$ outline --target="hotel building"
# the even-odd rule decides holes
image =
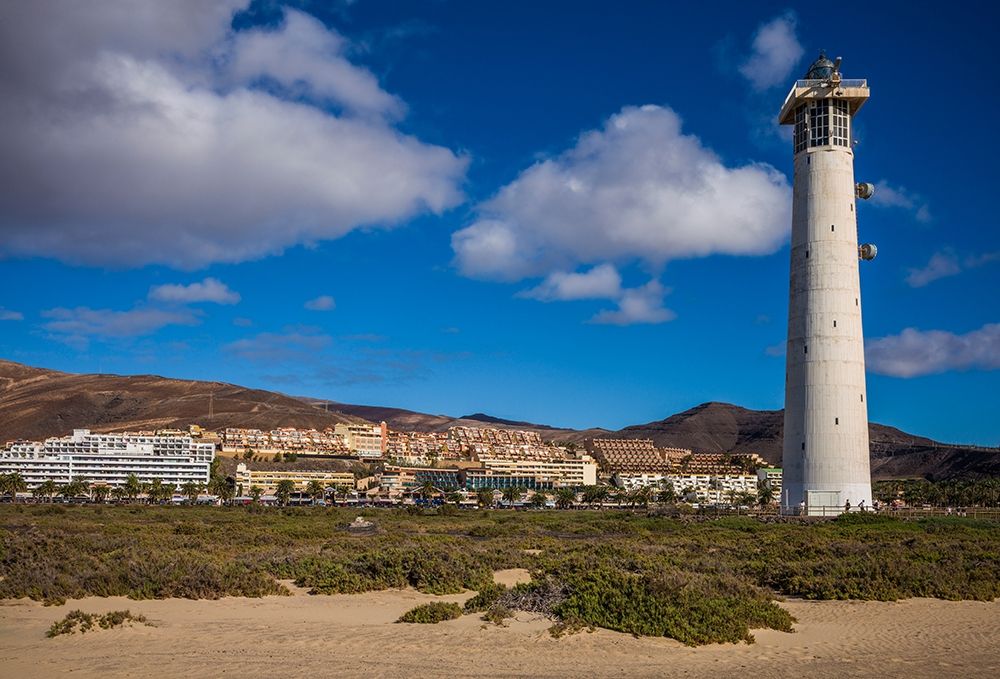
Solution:
[[[207,483],[215,453],[215,444],[196,441],[189,435],[173,435],[128,433],[96,434],[86,429],[76,429],[71,436],[47,439],[43,442],[15,442],[0,452],[0,474],[19,472],[31,489],[49,479],[61,485],[82,478],[95,485],[121,486],[130,475],[135,475],[141,483],[156,480],[176,488],[187,482]]]

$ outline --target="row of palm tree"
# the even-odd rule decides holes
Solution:
[[[175,492],[174,486],[165,484],[158,478],[143,484],[135,474],[129,474],[121,485],[111,486],[103,484],[92,484],[85,478],[76,478],[65,484],[60,484],[49,478],[30,490],[35,499],[51,502],[58,496],[69,500],[81,498],[102,504],[108,500],[132,503],[140,501],[154,504],[172,499]],[[18,494],[28,491],[28,485],[20,473],[0,474],[0,494],[10,495],[16,503]],[[217,477],[206,487],[214,494],[224,501],[232,500],[234,494],[233,485],[226,479]],[[182,484],[181,493],[193,504],[201,493],[207,485],[192,481]]]

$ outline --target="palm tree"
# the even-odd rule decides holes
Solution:
[[[538,509],[544,508],[548,499],[548,496],[546,492],[541,490],[536,490],[529,500],[532,506]]]
[[[109,493],[112,500],[120,503],[126,497],[126,493],[125,489],[121,486],[115,486],[110,489]]]
[[[126,478],[123,488],[125,495],[129,502],[134,502],[142,491],[143,487],[137,476],[134,474],[129,474]]]
[[[665,504],[674,504],[676,501],[676,494],[672,483],[666,480],[661,482],[661,489],[658,495],[658,502]]]
[[[446,497],[447,501],[458,506],[464,498],[463,494],[456,490],[452,490],[454,491],[449,492]]]
[[[101,504],[105,502],[111,489],[105,485],[95,485],[92,489],[92,495],[94,502]]]
[[[79,482],[77,480],[73,480],[68,483],[60,487],[58,494],[67,500],[71,500],[77,496],[80,492]]]
[[[181,489],[183,494],[188,498],[189,503],[193,505],[197,502],[198,497],[203,488],[203,484],[196,482],[190,481],[183,484]]]
[[[259,503],[261,497],[263,493],[263,490],[260,486],[252,485],[249,490],[249,495],[254,503]]]
[[[479,488],[476,493],[477,501],[480,507],[485,508],[491,508],[494,504],[494,493],[492,489],[486,488]]]
[[[208,492],[215,496],[224,504],[228,503],[235,495],[235,485],[226,477],[217,475],[212,477],[208,485]]]
[[[556,490],[555,497],[556,506],[561,509],[566,509],[571,508],[576,500],[576,492],[570,488],[560,488]]]
[[[420,487],[418,491],[417,491],[425,502],[429,502],[437,492],[437,490],[434,485],[430,480],[426,480]]]
[[[774,488],[768,483],[763,481],[758,484],[757,499],[756,497],[757,503],[761,508],[765,508],[774,502]]]
[[[17,493],[27,491],[27,484],[22,476],[18,471],[0,476],[0,492],[9,493],[14,503],[17,503]]]
[[[307,485],[306,490],[307,494],[313,499],[314,504],[319,500],[323,499],[325,495],[325,489],[322,483],[317,480],[311,480]]]
[[[51,504],[53,498],[58,492],[59,488],[53,479],[48,479],[39,485],[33,490],[33,494],[37,497],[46,497]]]
[[[608,490],[606,486],[591,485],[584,487],[582,494],[582,500],[584,504],[591,506],[601,503],[608,495]]]
[[[145,493],[147,497],[147,501],[151,503],[158,503],[164,490],[163,484],[161,479],[157,478],[145,485]]]
[[[91,499],[91,484],[88,478],[80,477],[76,480],[78,491],[76,496],[84,495],[89,503]]]
[[[501,493],[503,500],[511,507],[521,499],[523,492],[521,488],[517,486],[511,486],[503,489]]]
[[[288,505],[291,493],[295,491],[296,487],[294,481],[287,479],[283,479],[276,485],[275,496],[284,507]]]

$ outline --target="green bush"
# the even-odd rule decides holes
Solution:
[[[440,622],[459,618],[463,615],[462,607],[456,603],[444,602],[430,602],[416,607],[405,613],[399,618],[398,622],[409,623],[414,623],[435,624]]]
[[[464,609],[465,613],[471,613],[482,612],[490,609],[507,590],[506,586],[491,582],[480,589],[476,595],[465,602]]]

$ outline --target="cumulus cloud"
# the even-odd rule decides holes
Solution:
[[[892,186],[884,179],[877,182],[875,194],[868,202],[878,207],[890,207],[901,208],[912,213],[916,220],[923,223],[930,222],[933,218],[930,212],[928,204],[923,200],[921,196],[901,186]]]
[[[909,378],[958,370],[990,370],[1000,368],[1000,324],[986,324],[982,328],[961,335],[941,330],[922,331],[915,328],[907,328],[897,335],[870,340],[866,344],[866,357],[868,368],[875,373],[904,378]]]
[[[185,304],[203,302],[211,302],[219,304],[237,304],[242,297],[216,278],[209,277],[200,282],[192,283],[188,285],[174,284],[169,284],[153,287],[149,293],[149,299],[164,302]]]
[[[10,310],[0,307],[0,321],[18,321],[23,320],[24,316],[21,312]]]
[[[541,301],[559,301],[593,299],[613,299],[619,297],[622,291],[622,280],[616,268],[609,264],[603,264],[594,267],[588,271],[579,273],[553,272],[538,286],[521,294],[521,296],[537,299]]]
[[[81,306],[73,308],[61,307],[43,311],[41,315],[49,320],[42,327],[52,333],[54,338],[83,349],[91,339],[133,338],[152,334],[169,325],[195,325],[198,321],[197,315],[187,309],[166,310],[148,307],[139,307],[125,311],[119,311],[108,309],[96,309]]]
[[[787,84],[793,69],[802,57],[804,51],[796,36],[796,16],[790,12],[773,19],[759,27],[754,36],[751,55],[739,67],[739,71],[752,85],[757,90],[764,90],[779,85]]]
[[[665,322],[675,319],[677,314],[663,306],[663,298],[669,291],[662,286],[659,281],[653,280],[643,286],[624,290],[618,301],[618,309],[613,311],[609,310],[601,311],[591,319],[591,323],[621,325],[644,324],[656,324]]]
[[[945,250],[933,254],[927,264],[923,267],[909,268],[905,281],[912,287],[923,287],[936,280],[957,275],[965,270],[977,268],[996,261],[1000,261],[1000,252],[991,252],[968,256],[963,259],[951,250]]]
[[[0,182],[0,256],[46,256],[85,264],[137,266],[156,262],[190,270],[215,262],[236,262],[275,253],[293,245],[336,238],[362,225],[389,226],[423,212],[440,213],[458,202],[467,159],[399,131],[392,122],[405,110],[399,99],[381,89],[374,75],[346,58],[347,40],[306,14],[286,9],[284,23],[276,29],[232,31],[232,14],[249,0],[117,0],[97,4],[58,0],[17,0],[7,5],[0,26]]]
[[[333,297],[328,295],[322,295],[306,302],[304,305],[305,309],[316,311],[327,311],[335,309],[335,301]]]
[[[583,133],[575,146],[557,157],[541,161],[524,171],[491,199],[477,206],[478,220],[452,235],[452,244],[460,270],[467,276],[511,280],[576,269],[576,265],[635,259],[657,264],[673,259],[721,254],[766,254],[778,249],[789,231],[791,195],[785,176],[768,165],[752,164],[729,167],[695,136],[682,134],[680,117],[667,107],[651,106],[627,107],[609,119],[602,129]]]
[[[601,264],[583,272],[555,272],[549,275],[535,288],[522,292],[520,296],[547,302],[603,299],[614,300],[618,305],[617,310],[603,310],[590,319],[591,323],[623,325],[660,323],[675,319],[675,313],[663,307],[663,298],[668,291],[655,279],[643,286],[635,288],[623,288],[620,274],[612,264]]]

